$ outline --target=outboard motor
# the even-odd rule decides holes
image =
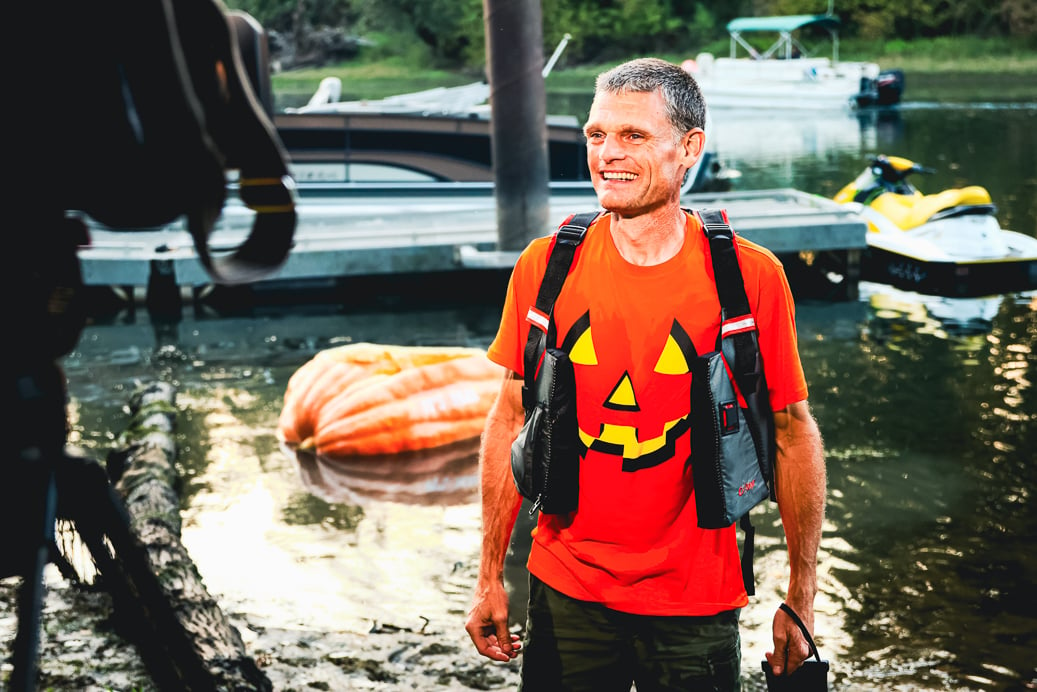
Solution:
[[[876,88],[877,94],[876,105],[883,106],[895,105],[900,103],[905,85],[905,77],[903,71],[899,69],[881,71],[876,80]]]

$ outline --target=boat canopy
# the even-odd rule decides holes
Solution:
[[[746,17],[733,19],[726,26],[731,38],[731,58],[736,57],[736,46],[741,45],[747,50],[752,58],[757,59],[779,58],[790,59],[799,55],[806,55],[807,50],[792,36],[793,32],[806,27],[817,27],[828,31],[833,43],[833,60],[838,61],[838,38],[837,29],[840,22],[836,15],[822,15],[796,15],[761,17]],[[762,54],[758,51],[742,37],[742,33],[766,33],[779,33],[779,39]]]
[[[775,32],[779,33],[795,31],[806,26],[816,25],[828,29],[833,29],[839,27],[839,17],[832,15],[791,15],[787,16],[753,17],[736,18],[728,23],[726,28],[730,32]]]

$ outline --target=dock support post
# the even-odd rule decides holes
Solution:
[[[181,292],[176,280],[175,269],[172,260],[151,260],[148,284],[146,294],[146,305],[150,314],[164,318],[179,318],[182,313],[182,299]]]
[[[516,2],[512,0],[483,0],[492,126],[492,152],[497,212],[498,249],[508,251],[522,250],[532,239],[546,234],[550,229],[550,220],[546,99],[543,74],[544,56],[541,6],[539,2]]]
[[[852,301],[858,300],[860,296],[859,285],[861,274],[861,250],[855,249],[851,249],[846,251],[845,265],[844,270],[844,281],[845,291],[843,297],[845,300]]]

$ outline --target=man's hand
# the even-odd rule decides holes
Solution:
[[[797,624],[782,610],[778,609],[774,617],[772,628],[774,651],[765,653],[766,658],[776,676],[782,675],[787,667],[789,675],[800,667],[805,660],[811,656],[811,650]],[[801,606],[797,612],[809,630],[813,630],[813,609],[806,610]]]
[[[477,587],[473,605],[466,623],[466,630],[480,654],[492,660],[506,662],[516,658],[521,648],[520,636],[510,633],[508,625],[508,598],[502,582],[495,582],[489,586],[481,584]]]

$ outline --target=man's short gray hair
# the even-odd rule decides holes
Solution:
[[[693,76],[678,65],[656,58],[639,58],[621,64],[599,75],[596,80],[595,93],[622,93],[626,92],[647,93],[660,90],[666,106],[666,115],[678,140],[693,128],[705,128],[706,118],[706,105],[698,85]]]

